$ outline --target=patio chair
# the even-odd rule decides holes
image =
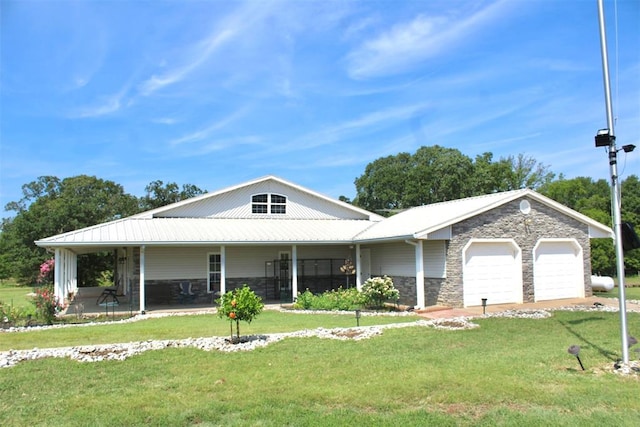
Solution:
[[[98,305],[110,303],[113,305],[119,305],[119,301],[117,297],[118,292],[120,285],[119,279],[114,286],[104,288],[97,300],[96,303]]]
[[[191,282],[181,282],[179,286],[180,288],[179,296],[179,300],[180,304],[190,303],[194,302],[197,295],[192,292]]]

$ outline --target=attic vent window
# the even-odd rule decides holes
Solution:
[[[286,204],[287,200],[285,196],[274,194],[260,194],[252,196],[252,214],[286,214]]]

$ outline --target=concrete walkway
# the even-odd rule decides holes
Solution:
[[[595,296],[586,298],[575,298],[536,302],[534,303],[487,305],[486,310],[486,314],[501,312],[510,310],[539,309],[556,309],[561,307],[576,306],[592,307],[596,303],[612,307],[618,307],[618,302],[616,299]],[[433,319],[438,318],[448,318],[465,316],[466,317],[474,317],[483,315],[483,307],[479,306],[460,308],[454,308],[438,306],[432,306],[416,312],[422,317]]]

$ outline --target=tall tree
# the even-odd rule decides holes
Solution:
[[[494,162],[492,153],[487,152],[477,156],[475,161],[458,150],[436,145],[421,147],[413,154],[403,153],[378,159],[368,164],[363,175],[355,180],[357,195],[353,203],[368,210],[391,212],[415,206],[472,196],[522,188],[537,188],[553,180],[554,174],[549,171],[548,167],[525,155],[511,156]]]
[[[149,210],[157,208],[202,194],[207,192],[192,184],[186,184],[182,186],[182,190],[175,182],[170,182],[166,184],[161,180],[155,180],[148,184],[145,188],[146,195],[140,199],[140,205],[142,210]]]
[[[124,193],[123,187],[111,181],[100,180],[94,176],[82,175],[61,180],[53,176],[40,177],[35,181],[22,186],[23,197],[20,201],[9,203],[5,209],[16,211],[15,217],[3,221],[0,236],[0,247],[3,253],[0,262],[5,264],[3,268],[10,271],[12,276],[24,284],[32,283],[37,275],[39,265],[49,256],[44,249],[35,246],[34,241],[53,235],[93,225],[136,213],[138,209],[138,200],[133,196]],[[99,271],[107,261],[95,256],[82,258],[79,262],[86,268],[79,269],[88,276],[79,276],[79,283],[84,284],[93,283]],[[91,265],[96,265],[92,270]]]

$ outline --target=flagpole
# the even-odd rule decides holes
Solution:
[[[628,340],[625,293],[625,281],[624,254],[622,244],[619,182],[617,168],[617,150],[615,142],[614,124],[611,97],[605,24],[603,0],[598,0],[598,8],[603,76],[609,143],[609,160],[611,179],[611,200],[617,273],[618,277],[620,323],[621,329],[622,363],[629,364]]]

